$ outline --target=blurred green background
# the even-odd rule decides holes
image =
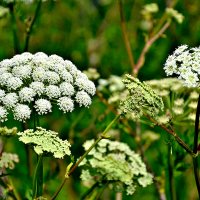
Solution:
[[[126,73],[131,73],[132,71],[126,51],[120,24],[119,6],[117,0],[50,0],[42,3],[40,11],[33,28],[30,39],[29,50],[31,53],[40,52],[44,52],[49,55],[56,54],[70,60],[81,70],[86,70],[89,68],[96,68],[99,73],[101,78],[107,78],[113,74],[121,76]],[[164,35],[153,44],[146,56],[145,63],[138,76],[142,80],[147,80],[165,77],[163,66],[168,55],[178,46],[182,44],[187,44],[192,47],[199,46],[200,42],[200,0],[177,0],[174,8],[184,15],[183,23],[179,24],[174,21],[167,30]],[[42,118],[41,124],[46,128],[49,128],[60,132],[63,139],[70,139],[72,146],[72,151],[76,159],[83,153],[82,143],[87,139],[95,138],[106,126],[113,119],[114,114],[107,111],[107,107],[100,101],[98,97],[95,97],[92,106],[88,109],[79,109],[65,116],[55,108],[53,114]],[[158,21],[163,14],[166,7],[173,1],[169,0],[156,1],[146,0],[123,0],[123,7],[128,34],[134,59],[137,60],[145,43],[145,36],[147,32],[142,25],[144,18],[141,13],[145,4],[153,3],[157,3],[159,7],[159,11],[153,15],[152,25]],[[145,154],[150,164],[156,175],[162,177],[162,173],[167,172],[167,162],[165,158],[168,150],[167,144],[168,136],[162,131],[153,129],[160,134],[160,139],[152,144]],[[10,58],[15,55],[13,37],[13,24],[10,13],[0,14],[0,60]],[[46,172],[44,175],[46,184],[45,190],[48,197],[51,196],[61,181],[65,172],[65,168],[69,160],[60,161],[47,158],[45,166]],[[33,17],[37,2],[30,3],[17,3],[14,10],[17,24],[16,23],[18,41],[21,53],[25,44],[26,23]],[[175,172],[177,199],[184,200],[192,199],[197,199],[196,190],[191,167],[182,172]],[[69,180],[59,196],[57,200],[72,200],[79,199],[86,189],[80,183],[79,175],[81,171],[77,170],[73,177]],[[13,176],[13,180],[22,194],[28,193],[31,183],[31,177],[28,176],[25,164],[18,164],[14,172],[22,175],[23,183],[17,178]],[[129,197],[124,195],[124,199],[143,200],[152,200],[159,199],[155,186],[156,185],[152,185],[147,188],[138,189],[135,195]],[[23,145],[14,138],[6,139],[5,149],[19,154],[21,162],[26,162],[25,154]],[[123,129],[121,124],[115,125],[120,131],[120,140],[128,143],[131,147],[137,151],[135,139]],[[190,158],[183,156],[185,152],[174,144],[175,148],[179,149],[179,158],[182,158],[187,164],[191,162]],[[101,199],[115,199],[114,194],[106,191]],[[20,125],[13,121],[10,121],[4,124],[10,127]],[[169,189],[166,185],[167,197],[170,200]],[[144,125],[143,130],[147,129]],[[51,171],[48,169],[51,165]]]

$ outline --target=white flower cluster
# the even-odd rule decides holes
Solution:
[[[18,163],[19,161],[18,155],[16,154],[11,153],[3,152],[1,156],[0,157],[0,176],[1,174],[3,169],[9,168],[10,169],[14,169],[15,165],[15,163]]]
[[[26,52],[9,59],[6,59],[0,62],[0,121],[5,121],[9,112],[13,112],[14,118],[19,121],[25,121],[30,118],[32,110],[30,109],[33,107],[39,115],[48,114],[52,109],[52,103],[55,102],[64,113],[74,111],[75,103],[81,106],[89,107],[91,103],[91,96],[95,95],[96,89],[94,83],[88,79],[88,77],[79,70],[76,67],[70,60],[64,60],[60,57],[56,55],[47,56],[46,54],[41,52],[34,54]]]
[[[121,191],[126,190],[127,195],[131,195],[135,192],[137,184],[144,187],[152,183],[152,178],[153,178],[151,174],[147,172],[146,167],[142,160],[140,156],[130,149],[127,144],[115,141],[111,141],[107,139],[103,139],[97,144],[83,161],[80,165],[83,169],[81,175],[81,179],[88,184],[93,184],[96,182],[105,182],[111,184],[113,189],[118,188],[119,184],[122,186]],[[90,140],[85,142],[83,146],[85,150],[88,150],[90,146],[94,143],[94,140]]]
[[[186,127],[190,128],[189,124],[193,126],[193,124],[195,121],[196,114],[196,110],[200,89],[195,87],[193,88],[189,88],[184,85],[184,81],[176,78],[163,78],[165,79],[155,80],[150,80],[145,82],[149,85],[150,85],[155,92],[162,97],[164,104],[164,112],[160,113],[161,117],[160,114],[157,119],[158,123],[162,124],[166,124],[171,121],[174,124],[178,124],[184,126],[183,122],[187,122],[188,126]]]
[[[45,154],[43,153],[47,154],[51,153],[56,158],[62,158],[66,155],[71,155],[70,146],[71,146],[69,142],[66,140],[62,140],[58,137],[58,133],[53,131],[44,129],[38,126],[36,131],[31,130],[33,129],[28,129],[23,132],[18,132],[17,135],[19,135],[19,140],[26,144],[30,144],[33,145],[34,149],[34,150],[38,155]]]
[[[164,69],[167,75],[174,75],[172,74],[178,75],[178,78],[184,80],[185,85],[188,87],[199,87],[200,64],[200,47],[195,48],[191,48],[189,49],[187,45],[180,45],[173,53],[173,54],[168,57],[165,64]]]

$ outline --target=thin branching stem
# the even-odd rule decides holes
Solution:
[[[199,128],[199,124],[200,108],[200,94],[199,97],[197,107],[196,113],[195,126],[194,143],[193,149],[193,153],[196,154],[198,153],[198,142]],[[194,173],[196,184],[199,196],[199,200],[200,198],[200,179],[199,170],[198,157],[194,157],[193,159],[193,163]]]
[[[176,200],[176,190],[174,182],[174,164],[172,152],[172,148],[171,144],[168,144],[168,165],[169,181],[169,187],[171,200]]]
[[[33,28],[34,23],[35,23],[40,11],[41,6],[42,2],[42,0],[38,0],[38,1],[35,11],[33,19],[30,21],[31,22],[27,24],[26,31],[25,41],[24,52],[27,51],[28,51],[30,38]]]
[[[33,199],[35,199],[37,197],[42,196],[43,179],[44,178],[39,176],[41,176],[41,169],[43,162],[42,163],[43,159],[42,155],[40,155],[39,157],[38,155],[38,160],[37,165],[35,171],[33,182]]]
[[[163,124],[159,124],[156,120],[151,117],[147,115],[145,115],[148,119],[156,125],[160,127],[168,133],[173,136],[180,146],[188,152],[191,156],[195,158],[196,156],[197,158],[198,154],[193,152],[191,148],[179,137],[173,129],[170,129]]]
[[[160,38],[170,25],[171,21],[172,20],[168,20],[158,32],[153,36],[148,39],[144,46],[137,62],[134,68],[133,69],[133,74],[136,76],[143,65],[144,65],[146,53],[147,53],[149,49],[155,41],[159,38]]]
[[[98,138],[90,147],[81,157],[70,170],[71,171],[67,172],[63,181],[60,186],[51,199],[52,200],[56,199],[56,198],[62,189],[65,184],[65,183],[69,177],[75,170],[82,161],[94,147],[102,140],[100,139],[104,139],[110,137],[107,134],[107,133],[113,125],[120,117],[120,115],[117,115],[109,124],[105,129],[103,132]]]
[[[124,15],[123,8],[122,0],[119,0],[119,4],[120,18],[120,22],[123,35],[123,37],[126,49],[130,63],[132,69],[134,69],[135,66],[134,61],[133,55],[131,49],[130,41],[129,40],[126,26],[125,19]]]

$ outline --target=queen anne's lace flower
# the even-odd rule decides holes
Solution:
[[[77,103],[81,106],[83,106],[88,107],[91,103],[91,99],[89,95],[84,91],[81,91],[77,92],[77,93],[75,98]]]
[[[47,96],[51,99],[60,97],[61,93],[59,87],[54,85],[49,85],[48,87],[47,85],[45,92]]]
[[[62,97],[58,99],[58,103],[60,110],[61,110],[65,113],[68,112],[72,112],[74,108],[74,105],[73,100],[69,99],[71,98],[66,97]]]
[[[33,105],[37,113],[41,115],[51,112],[52,107],[52,103],[56,103],[61,111],[66,112],[72,112],[75,106],[74,102],[78,103],[76,105],[88,107],[91,103],[91,98],[95,93],[95,85],[79,70],[76,67],[70,60],[64,60],[60,56],[54,55],[48,56],[44,53],[40,52],[33,54],[27,52],[17,55],[10,59],[6,59],[0,62],[0,106],[3,110],[2,114],[1,121],[6,120],[7,113],[12,112],[16,120],[24,121],[32,116],[30,108],[25,106]],[[20,116],[20,109],[22,113]]]
[[[10,109],[14,108],[18,101],[18,95],[17,97],[16,93],[9,93],[5,95],[2,99],[3,104],[6,108]]]
[[[32,67],[29,65],[21,65],[23,66],[19,65],[21,66],[15,66],[12,70],[12,74],[17,77],[18,77],[23,80],[24,79],[25,79],[29,78],[32,72]]]
[[[1,103],[1,99],[5,96],[5,91],[0,89],[0,101]]]
[[[35,93],[39,96],[43,94],[45,92],[45,88],[43,83],[41,82],[33,82],[28,86],[33,89]]]
[[[40,99],[35,102],[35,106],[34,106],[36,110],[38,113],[39,114],[41,115],[46,114],[49,112],[51,112],[52,105],[51,105],[50,101],[49,101],[45,99]]]
[[[54,154],[52,155],[56,158],[62,158],[66,155],[70,155],[71,153],[70,149],[69,149],[71,145],[70,144],[67,140],[62,140],[58,137],[58,133],[53,131],[42,129],[44,128],[39,127],[38,126],[36,131],[34,131],[31,129],[29,129],[23,132],[19,132],[17,133],[19,136],[19,140],[26,144],[31,144],[34,148],[35,152],[40,155],[43,154]]]
[[[34,100],[35,93],[33,89],[31,88],[26,87],[22,88],[19,92],[19,98],[21,102],[29,102],[29,103]]]
[[[61,83],[59,87],[62,94],[63,95],[70,96],[74,95],[75,91],[73,86],[69,83],[68,82],[64,82],[62,83]]]
[[[21,121],[23,122],[30,118],[31,112],[30,108],[26,105],[22,104],[17,104],[15,107],[13,113],[14,111],[14,119],[19,120],[17,121]]]
[[[189,49],[187,45],[181,45],[183,46],[179,46],[173,53],[173,54],[168,57],[165,64],[164,69],[167,75],[172,75],[174,74],[178,76],[178,78],[184,80],[185,85],[189,87],[197,87],[199,86],[200,66],[199,57],[200,59],[200,47],[196,48],[191,48]]]
[[[16,90],[20,87],[21,87],[23,83],[20,78],[16,77],[9,77],[11,78],[7,79],[6,85],[8,90]]]
[[[148,173],[145,165],[142,160],[140,156],[130,149],[127,144],[115,141],[111,141],[107,139],[103,139],[97,144],[83,161],[80,165],[82,168],[81,179],[88,184],[91,185],[95,184],[95,182],[106,182],[112,186],[109,188],[117,189],[119,183],[121,186],[120,191],[126,190],[127,195],[131,195],[135,192],[136,186],[140,186],[145,187],[152,183],[153,176],[149,173]],[[88,150],[90,146],[94,143],[94,140],[90,140],[85,142],[83,146],[85,150]]]
[[[0,121],[3,122],[7,120],[7,115],[8,113],[6,109],[2,106],[0,106]]]

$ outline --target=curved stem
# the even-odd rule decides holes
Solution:
[[[149,49],[156,40],[162,36],[162,35],[167,29],[170,25],[171,21],[169,19],[158,32],[159,33],[157,33],[149,39],[148,40],[145,44],[140,55],[138,60],[134,68],[133,69],[133,74],[136,75],[137,75],[141,67],[144,65],[146,53],[147,53]]]
[[[25,42],[24,51],[28,51],[29,46],[29,42],[31,34],[33,27],[34,24],[39,14],[40,8],[41,8],[42,0],[39,0],[37,5],[36,8],[34,16],[30,23],[29,22],[26,29],[26,33]]]
[[[198,142],[199,128],[199,124],[200,108],[200,94],[199,97],[197,107],[196,113],[195,126],[194,143],[193,149],[193,153],[196,154],[198,153]],[[194,157],[196,158],[193,158],[193,162],[194,174],[197,188],[199,196],[199,200],[200,198],[200,179],[199,170],[198,157]]]
[[[41,154],[39,157],[38,155],[38,160],[37,165],[35,171],[33,182],[33,199],[35,199],[37,197],[42,196],[43,188],[43,158]]]
[[[125,45],[126,49],[129,59],[131,66],[131,67],[133,70],[135,66],[134,62],[134,59],[132,54],[131,47],[127,32],[125,21],[124,12],[123,14],[123,9],[122,0],[119,0],[119,4],[120,18],[121,27],[123,35]]]
[[[193,158],[197,157],[197,153],[194,153],[186,143],[176,134],[177,133],[173,131],[175,130],[170,129],[163,124],[158,124],[158,122],[151,117],[147,115],[145,115],[148,119],[156,125],[160,127],[168,133],[173,136],[180,146],[188,152]]]
[[[59,193],[62,189],[66,181],[69,177],[75,170],[82,161],[89,153],[98,143],[101,139],[104,139],[110,137],[107,134],[107,133],[113,125],[120,117],[120,115],[117,115],[109,124],[103,132],[99,137],[90,147],[81,157],[75,164],[71,169],[69,172],[67,172],[63,181],[60,186],[51,199],[52,200],[56,199],[56,197],[57,197]]]
[[[172,148],[170,144],[168,146],[168,168],[169,178],[169,182],[170,198],[172,200],[176,200],[176,190],[174,182],[174,172],[173,174],[174,163],[171,150],[172,150]]]

